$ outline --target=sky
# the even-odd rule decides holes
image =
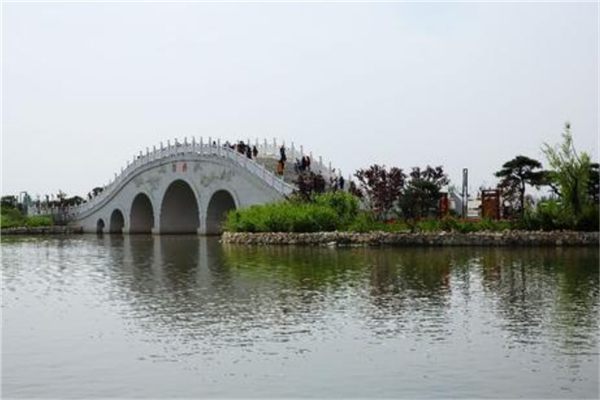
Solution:
[[[542,143],[559,144],[565,121],[571,122],[576,147],[598,159],[598,3],[77,3],[3,3],[2,8],[2,195],[26,191],[33,196],[63,191],[70,195],[85,195],[91,188],[103,185],[139,151],[174,138],[209,136],[226,140],[275,138],[302,145],[347,175],[376,163],[410,170],[413,166],[442,165],[455,186],[461,187],[461,169],[468,168],[471,191],[495,185],[494,173],[503,163],[520,154],[544,161]]]

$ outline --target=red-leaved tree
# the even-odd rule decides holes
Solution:
[[[393,167],[388,170],[386,167],[375,164],[366,169],[360,169],[354,174],[358,180],[359,184],[358,190],[362,193],[362,197],[366,204],[378,218],[386,218],[394,208],[401,195],[406,180],[406,176],[400,168]]]

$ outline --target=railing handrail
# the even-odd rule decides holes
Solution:
[[[109,199],[120,188],[122,183],[126,181],[141,168],[159,160],[163,160],[175,156],[190,154],[216,156],[231,160],[243,168],[251,172],[269,186],[284,195],[291,193],[295,188],[254,159],[242,154],[217,140],[210,138],[206,141],[202,136],[198,142],[194,136],[189,142],[186,136],[182,142],[175,139],[173,145],[168,139],[166,148],[161,141],[160,147],[153,146],[152,150],[147,146],[145,155],[142,151],[128,162],[118,175],[116,172],[114,178],[107,184],[103,186],[103,191],[83,204],[69,208],[69,213],[73,215],[87,212]],[[243,142],[247,145],[257,147],[259,157],[263,155],[269,158],[278,158],[281,145],[286,149],[286,156],[288,160],[300,159],[308,155],[311,159],[311,170],[317,170],[327,178],[331,178],[333,175],[330,162],[326,169],[321,157],[316,162],[312,153],[306,154],[302,146],[298,150],[293,143],[287,148],[284,143],[278,145],[275,138],[271,144],[265,140],[260,144],[257,139],[254,144],[247,142]]]

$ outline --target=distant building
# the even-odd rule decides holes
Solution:
[[[461,197],[454,192],[452,192],[448,194],[449,202],[449,209],[453,211],[457,216],[462,216],[462,211],[463,203]]]
[[[481,199],[475,198],[477,199],[469,199],[467,203],[467,218],[471,218],[476,219],[480,218],[481,204]]]

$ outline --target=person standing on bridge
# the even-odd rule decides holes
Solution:
[[[284,163],[287,161],[286,153],[285,148],[283,145],[280,148],[280,161]]]
[[[256,159],[258,155],[258,150],[256,146],[257,145],[254,145],[252,151],[252,152],[254,159]]]

